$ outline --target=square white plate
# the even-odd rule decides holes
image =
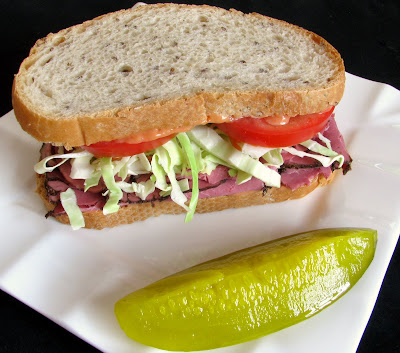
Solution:
[[[370,227],[378,230],[378,244],[375,258],[366,273],[349,293],[321,313],[304,322],[263,338],[240,345],[219,349],[213,352],[268,352],[272,353],[355,352],[372,310],[400,231],[400,121],[400,92],[390,86],[365,80],[348,74],[345,96],[336,110],[336,118],[353,160],[352,171],[345,176],[337,178],[329,187],[321,188],[301,200],[195,216],[192,222],[184,224],[184,216],[163,216],[138,223],[101,231],[85,230],[73,231],[68,227],[53,220],[44,218],[45,210],[38,196],[34,194],[35,179],[32,167],[37,160],[40,144],[21,130],[12,111],[0,119],[0,196],[0,287],[12,295],[104,352],[149,352],[158,351],[129,340],[119,327],[113,312],[115,302],[127,294],[176,271],[239,249],[298,232],[327,227]]]

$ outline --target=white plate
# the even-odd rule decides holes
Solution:
[[[190,224],[184,224],[184,216],[163,216],[135,224],[100,231],[84,230],[75,231],[53,220],[44,218],[45,210],[39,198],[34,194],[35,180],[32,167],[38,157],[39,143],[22,131],[11,112],[0,119],[0,159],[1,163],[0,190],[0,287],[20,300],[101,350],[107,352],[149,352],[158,351],[130,340],[119,327],[113,312],[115,302],[130,292],[184,268],[233,251],[297,232],[320,228],[350,226],[376,228],[379,236],[376,256],[367,272],[349,293],[321,313],[304,322],[263,338],[237,346],[219,349],[214,352],[326,352],[355,352],[374,305],[382,281],[400,232],[400,121],[400,92],[389,86],[365,80],[348,74],[345,96],[336,111],[337,120],[353,159],[353,170],[344,177],[337,178],[329,187],[320,188],[304,199],[282,203],[196,216]]]

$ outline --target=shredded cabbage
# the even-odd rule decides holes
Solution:
[[[242,152],[248,155],[253,158],[258,159],[263,158],[268,166],[280,167],[283,163],[283,158],[281,154],[282,148],[271,148],[267,147],[255,146],[248,144],[244,143],[242,147]]]
[[[245,143],[242,146],[241,152],[246,154],[253,158],[258,159],[267,153],[274,149],[274,148],[265,147],[259,146],[255,146]]]
[[[127,171],[127,164],[131,158],[132,157],[122,157],[124,158],[114,160],[112,159],[111,158],[111,162],[113,169],[113,173],[114,175],[118,175],[120,176],[124,174],[125,170]]]
[[[181,190],[184,192],[190,190],[188,179],[181,179],[177,181]],[[167,191],[160,191],[160,196],[164,197],[172,195],[171,194],[172,189],[171,189]]]
[[[145,182],[136,183],[134,182],[130,183],[122,181],[116,182],[116,185],[122,190],[127,193],[134,193],[142,200],[146,200],[147,196],[151,194],[151,193],[155,191],[155,184],[153,180],[150,179]]]
[[[85,186],[84,190],[85,192],[90,188],[94,186],[97,186],[99,182],[102,175],[102,174],[101,170],[95,170],[90,177],[85,180],[84,185]]]
[[[239,185],[248,181],[252,178],[252,175],[245,172],[241,170],[238,170],[236,177],[237,177],[236,182]]]
[[[319,155],[299,151],[293,148],[282,148],[285,150],[294,155],[302,157],[307,156],[315,159],[319,161],[324,167],[328,167],[338,160],[339,164],[339,168],[343,166],[344,160],[344,156],[339,154],[331,149],[322,145],[315,141],[311,140],[308,140],[300,144],[312,151],[321,154]],[[326,145],[330,146],[330,142]]]
[[[170,190],[170,186],[167,184],[166,177],[166,173],[165,171],[159,162],[159,158],[158,154],[154,154],[151,163],[152,173],[153,173],[152,177],[154,177],[155,181],[155,185],[159,190],[166,191]]]
[[[90,177],[93,173],[95,169],[95,165],[91,164],[91,161],[94,156],[93,155],[89,153],[89,154],[74,158],[71,162],[71,175],[70,173],[71,178],[76,179],[86,179]]]
[[[167,175],[170,183],[171,191],[171,199],[176,203],[182,207],[187,211],[189,211],[189,207],[185,203],[187,200],[187,198],[182,191],[177,180],[176,181],[175,167],[178,166],[172,163],[182,163],[182,153],[179,149],[179,146],[171,140],[162,146],[155,148],[155,154],[157,154],[158,158],[159,165],[163,168]],[[163,191],[169,191],[169,187],[168,189]],[[163,147],[167,145],[167,148]]]
[[[218,158],[224,161],[232,167],[238,169],[255,177],[264,182],[267,186],[280,187],[281,178],[279,173],[262,164],[259,160],[251,158],[249,155],[242,153],[235,148],[228,142],[223,139],[220,135],[211,128],[204,126],[197,126],[187,133],[191,140],[204,149]]]
[[[108,199],[106,203],[103,208],[103,214],[105,215],[119,211],[119,200],[123,197],[123,193],[116,183],[114,176],[114,171],[113,165],[111,161],[111,157],[104,157],[100,159],[101,170],[103,179],[109,191]]]
[[[238,172],[236,169],[231,168],[231,169],[228,170],[228,173],[230,177],[234,177],[237,176]]]
[[[77,152],[62,154],[58,154],[49,156],[45,158],[36,164],[35,164],[34,168],[35,172],[39,174],[43,174],[47,172],[51,172],[58,167],[67,161],[72,158],[78,158],[88,156],[93,156],[90,152],[84,151],[80,151],[82,152]],[[48,161],[52,159],[56,159],[61,157],[62,161],[54,166],[50,167],[47,166]]]
[[[282,153],[281,155],[282,148],[277,148],[270,151],[263,155],[263,158],[269,166],[273,166],[277,168],[278,168],[282,165],[284,161],[283,160]]]
[[[119,177],[125,179],[129,175],[135,175],[146,174],[151,172],[151,166],[149,161],[147,157],[144,153],[142,153],[130,157],[126,157],[126,159],[121,159],[121,166],[118,172]]]
[[[75,230],[79,229],[85,226],[84,218],[82,212],[77,204],[77,199],[74,190],[69,188],[64,192],[60,192],[60,197],[61,203],[63,207],[69,218],[71,226]]]
[[[186,215],[185,222],[189,222],[192,218],[195,212],[196,207],[198,202],[199,195],[198,174],[198,169],[195,154],[193,150],[191,142],[189,138],[186,133],[181,133],[176,136],[185,152],[191,171],[192,177],[192,192],[191,199],[189,205],[189,209]]]
[[[325,143],[328,149],[332,150],[331,143],[331,141],[320,133],[318,133],[318,136],[321,141]]]
[[[299,151],[292,147],[286,147],[282,149],[292,154],[303,158],[304,157],[310,157],[315,159],[319,161],[322,165],[322,166],[327,167],[331,165],[336,161],[339,161],[340,165],[340,167],[342,166],[344,161],[344,157],[342,155],[330,156],[315,155],[315,154],[308,153],[301,151]]]
[[[175,139],[173,139],[163,144],[162,148],[166,150],[168,154],[170,162],[170,167],[172,168],[182,166],[184,162],[184,159],[183,152],[179,145],[177,144]]]
[[[260,147],[247,144],[243,144],[242,149],[242,153],[245,153],[253,158],[258,158],[262,157],[267,163],[267,165],[274,166],[279,168],[283,163],[283,158],[281,153],[282,149],[291,154],[304,158],[305,156],[313,158],[317,160],[325,167],[329,166],[336,161],[338,161],[341,167],[344,161],[344,156],[332,150],[330,140],[319,133],[318,136],[326,145],[326,147],[313,140],[308,140],[300,144],[312,151],[318,153],[318,155],[300,151],[292,147],[276,148]]]

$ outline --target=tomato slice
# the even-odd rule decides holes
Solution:
[[[305,141],[313,137],[325,127],[335,107],[332,107],[323,112],[305,115],[299,115],[291,118],[287,124],[281,125],[270,124],[267,118],[256,118],[246,117],[227,123],[215,124],[218,128],[229,136],[233,140],[250,144],[255,146],[272,147],[285,147],[292,146]]]
[[[162,145],[172,139],[176,134],[166,136],[153,140],[134,144],[123,141],[124,139],[120,140],[106,141],[96,143],[86,146],[81,146],[86,150],[93,154],[97,157],[119,157],[132,156],[141,153],[149,151],[153,149]]]

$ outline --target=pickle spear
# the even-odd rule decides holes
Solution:
[[[319,312],[346,292],[356,283],[366,270],[374,257],[378,233],[373,229],[339,228],[317,230],[290,236],[238,251],[192,267],[156,282],[121,299],[115,304],[115,313],[121,327],[130,338],[146,345],[166,350],[177,351],[193,351],[210,349],[232,345],[255,339],[295,324]]]

